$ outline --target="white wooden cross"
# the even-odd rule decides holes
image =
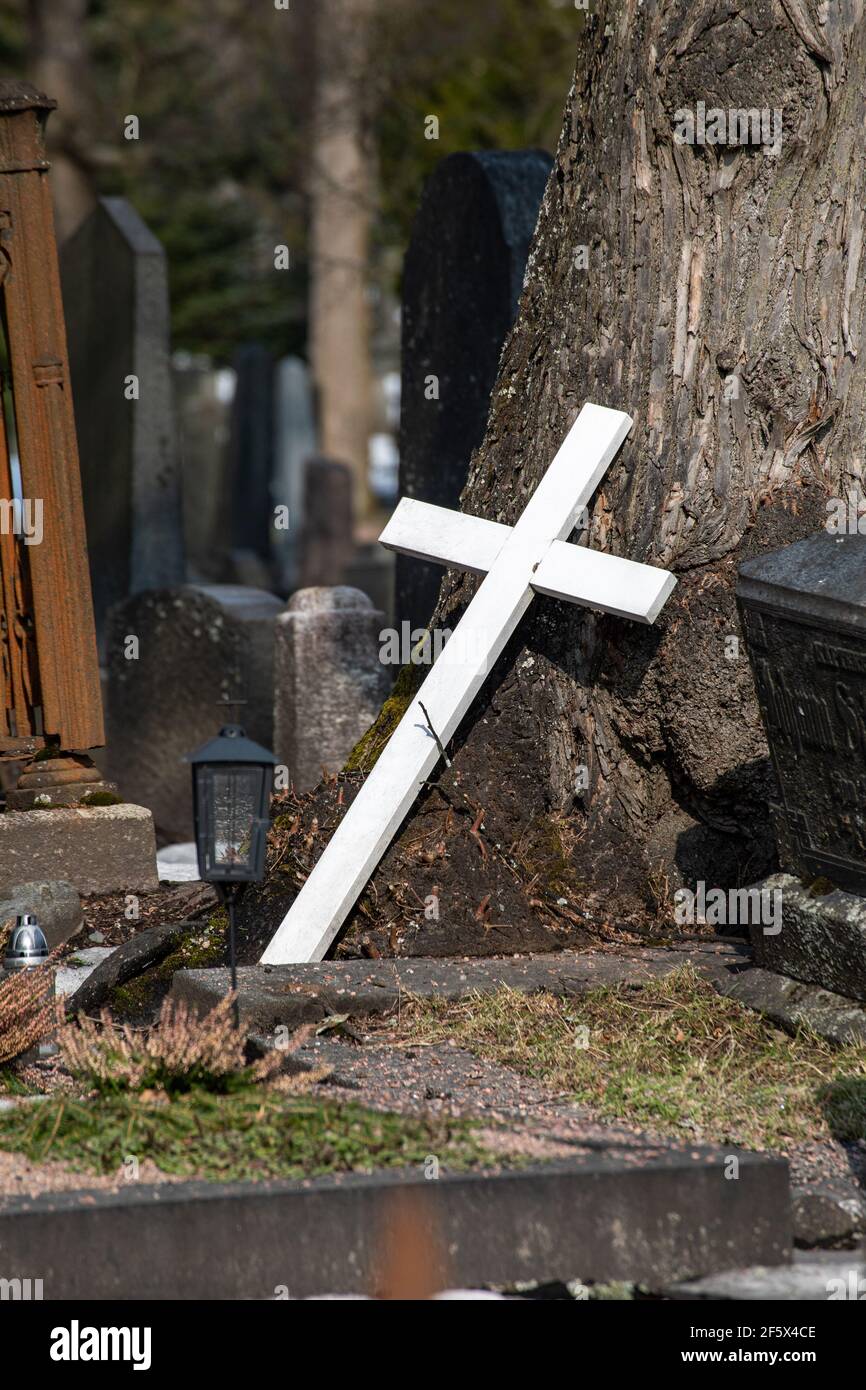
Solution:
[[[632,426],[629,415],[587,402],[513,528],[411,499],[402,499],[379,540],[390,549],[485,576],[457,626],[297,896],[261,959],[267,965],[322,960],[328,949],[434,767],[528,607],[537,592],[646,623],[653,623],[677,581],[669,572],[565,542]]]

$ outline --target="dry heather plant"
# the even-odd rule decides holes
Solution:
[[[185,1003],[166,998],[155,1026],[141,1030],[118,1025],[104,1009],[98,1021],[82,1016],[59,1031],[58,1040],[64,1064],[72,1074],[101,1093],[137,1092],[154,1089],[173,1094],[199,1087],[218,1093],[269,1080],[280,1070],[285,1053],[300,1046],[309,1030],[302,1030],[291,1039],[287,1047],[247,1066],[244,1050],[244,1034],[233,1025],[233,996],[227,996],[207,1016],[199,1017]]]
[[[54,997],[53,978],[53,966],[59,954],[56,949],[43,966],[10,974],[0,982],[0,1066],[10,1063],[30,1049],[63,1021],[63,1003]],[[0,956],[4,952],[10,929],[9,922],[0,925]]]

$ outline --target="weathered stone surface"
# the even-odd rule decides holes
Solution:
[[[129,203],[120,198],[103,198],[89,218],[63,246],[60,258],[95,615],[101,643],[109,607],[132,592],[183,582],[184,554],[170,359],[170,326],[167,265],[164,249]],[[137,378],[134,395],[128,378]]]
[[[9,791],[6,795],[7,809],[23,811],[34,809],[43,809],[54,806],[71,806],[80,804],[85,798],[97,796],[108,797],[118,797],[117,785],[97,777],[94,781],[82,782],[68,782],[61,786],[18,788]]]
[[[379,637],[385,618],[359,590],[343,586],[299,590],[276,621],[274,663],[274,748],[278,761],[287,765],[294,788],[305,791],[319,783],[323,768],[332,773],[342,769],[351,750],[373,722],[391,686],[388,672],[379,659]]]
[[[763,1014],[782,1027],[791,1032],[804,1025],[834,1044],[866,1043],[866,1010],[855,1001],[756,966],[729,977],[720,977],[715,981],[716,989],[743,1004]]]
[[[741,1265],[782,1263],[790,1257],[790,1212],[787,1165],[783,1160],[743,1152],[737,1182],[724,1180],[728,1154],[722,1150],[652,1146],[635,1137],[634,1146],[508,1172],[447,1174],[430,1183],[417,1171],[228,1185],[199,1183],[129,1184],[121,1191],[0,1199],[0,1249],[9,1270],[39,1268],[47,1299],[273,1299],[275,1287],[285,1285],[293,1297],[324,1293],[374,1293],[382,1278],[382,1252],[389,1225],[410,1210],[435,1261],[431,1282],[442,1287],[623,1280],[658,1286]],[[123,1250],[123,1259],[105,1259],[105,1250]]]
[[[457,153],[442,160],[424,188],[404,265],[403,286],[401,420],[400,433],[400,495],[456,508],[467,475],[470,456],[483,437],[502,345],[515,319],[530,245],[551,164],[550,157],[538,150]],[[409,621],[412,628],[425,627],[435,606],[442,574],[438,566],[398,555],[396,563],[396,622]]]
[[[68,1008],[71,1013],[91,1013],[103,1005],[114,988],[125,983],[168,956],[182,938],[196,928],[187,923],[170,923],[144,929],[117,948],[85,979],[68,1001]]]
[[[138,805],[122,804],[108,807],[60,808],[47,811],[7,812],[0,816],[0,893],[19,883],[49,877],[67,879],[82,895],[116,892],[149,892],[157,888],[156,851],[153,818],[148,810]]]
[[[726,975],[729,968],[748,958],[744,948],[733,942],[701,942],[675,950],[647,949],[631,954],[560,953],[534,956],[481,959],[396,959],[384,961],[345,960],[276,967],[250,966],[238,970],[239,1009],[246,1027],[265,1035],[280,1025],[295,1027],[337,1013],[358,1016],[388,1013],[408,994],[458,1001],[476,993],[491,993],[505,986],[528,994],[544,990],[557,994],[576,995],[626,981],[639,982],[665,974],[689,962],[712,979]],[[174,975],[172,995],[191,1003],[204,1014],[224,995],[228,987],[228,971],[219,969],[181,970]]]
[[[277,598],[261,590],[219,585],[189,587],[138,594],[113,610],[109,625],[108,747],[110,772],[124,796],[151,809],[158,831],[169,840],[190,840],[193,831],[190,768],[182,759],[228,722],[241,722],[251,738],[270,748],[273,738],[273,653],[275,620],[282,606]],[[138,659],[127,659],[127,637],[138,638]],[[236,706],[219,706],[225,699],[245,702]]]
[[[804,1248],[837,1247],[850,1244],[862,1236],[866,1227],[866,1201],[853,1185],[834,1184],[829,1182],[793,1189],[792,1194],[792,1211],[795,1243]]]
[[[751,924],[749,929],[757,965],[821,987],[852,999],[866,1001],[866,898],[839,890],[814,895],[791,875],[780,874],[763,881],[762,889],[781,893],[781,930],[776,934],[765,933],[760,924]]]
[[[78,891],[71,882],[59,880],[44,880],[18,883],[4,890],[0,899],[0,924],[9,918],[28,913],[34,913],[51,949],[71,939],[80,929],[83,924],[83,915]]]
[[[740,566],[737,595],[778,786],[772,810],[782,868],[809,880],[822,877],[851,892],[866,893],[866,715],[866,535],[835,535],[825,531]],[[820,980],[827,988],[836,988],[830,980]]]

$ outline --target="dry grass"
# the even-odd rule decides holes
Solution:
[[[805,1030],[792,1037],[732,1000],[722,997],[689,966],[639,988],[621,986],[570,999],[505,990],[456,1004],[415,1000],[404,1013],[401,1029],[417,1041],[452,1040],[477,1054],[507,1065],[591,1107],[600,1117],[626,1120],[677,1136],[736,1143],[755,1148],[784,1148],[786,1142],[814,1138],[866,1138],[866,1046],[835,1047]]]

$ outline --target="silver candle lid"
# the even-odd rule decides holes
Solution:
[[[43,964],[47,960],[49,953],[47,941],[35,915],[28,913],[17,916],[15,927],[10,936],[3,962],[6,971],[33,968]]]

